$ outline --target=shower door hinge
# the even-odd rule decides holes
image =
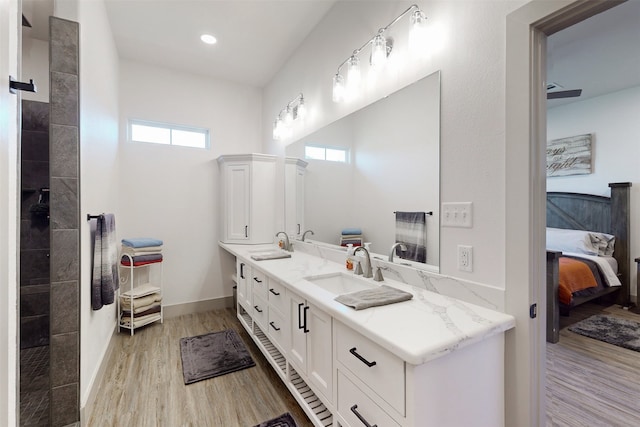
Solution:
[[[537,304],[535,303],[531,305],[529,309],[529,317],[533,319],[537,317]]]
[[[14,80],[12,76],[9,76],[9,90],[11,94],[16,94],[18,89],[19,90],[30,92],[37,92],[37,88],[32,79],[27,83],[21,82]]]

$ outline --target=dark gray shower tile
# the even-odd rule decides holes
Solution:
[[[34,222],[29,219],[23,219],[20,223],[20,244],[21,250],[38,249],[48,249],[50,242],[50,234],[48,225],[43,225],[38,221]]]
[[[49,344],[49,331],[50,327],[49,322],[49,315],[40,315],[34,316],[21,317],[20,322],[20,349],[43,346]]]
[[[75,75],[56,72],[50,72],[50,88],[51,110],[50,120],[51,124],[57,124],[73,126],[78,126],[79,121],[78,106],[78,77]]]
[[[20,316],[22,317],[44,315],[48,315],[50,311],[50,294],[48,288],[46,292],[30,293],[25,294],[21,292],[20,299]]]
[[[79,48],[78,37],[79,32],[78,23],[53,17],[50,17],[50,70],[54,71],[74,74],[78,74],[78,52]]]
[[[78,177],[78,128],[73,126],[52,125],[50,141],[51,147],[51,153],[50,164],[51,176],[58,177]]]
[[[61,427],[75,422],[79,420],[79,383],[74,383],[58,387],[53,387],[51,390],[51,427]]]
[[[58,334],[76,332],[79,330],[79,315],[78,311],[79,303],[79,290],[77,281],[59,282],[51,284],[51,334]]]
[[[45,161],[49,161],[49,136],[48,132],[39,131],[23,130],[21,136],[21,156],[23,161],[28,160]]]
[[[22,100],[22,128],[23,130],[48,132],[49,126],[49,103],[36,101]]]
[[[48,282],[50,267],[49,249],[38,249],[34,250],[24,250],[20,251],[20,285],[28,285],[37,283]]]
[[[79,367],[78,363],[79,359],[79,353],[78,332],[63,334],[56,335],[52,334],[50,340],[50,375],[52,387],[62,386],[66,384],[77,382],[79,380],[78,375]]]
[[[52,230],[51,235],[51,282],[78,280],[79,274],[79,264],[78,260],[79,252],[78,230]]]
[[[23,190],[28,189],[33,189],[38,190],[41,188],[49,186],[49,161],[41,161],[23,160],[22,162],[21,177],[21,187]]]
[[[78,183],[76,178],[51,178],[50,204],[51,208],[50,213],[50,225],[52,230],[61,229],[77,229],[79,225],[78,222]]]

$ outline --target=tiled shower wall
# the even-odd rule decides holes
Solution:
[[[49,318],[50,276],[49,250],[50,238],[48,205],[49,201],[49,103],[24,100],[22,104],[21,174],[20,253],[20,349],[49,345]]]
[[[51,308],[50,325],[51,425],[55,427],[79,422],[79,357],[80,353],[79,290],[80,273],[79,268],[79,140],[79,26],[77,22],[50,17],[50,156],[51,254],[50,267],[51,279],[50,304]]]

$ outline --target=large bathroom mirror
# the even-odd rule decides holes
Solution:
[[[370,251],[387,257],[395,240],[395,211],[433,212],[426,217],[427,245],[427,265],[431,268],[439,266],[440,110],[440,72],[438,71],[287,146],[285,156],[302,159],[308,162],[304,179],[304,227],[315,232],[309,239],[339,246],[342,229],[357,228],[362,230],[365,242],[371,242]],[[312,159],[305,156],[305,146],[334,148],[347,151],[346,162]]]

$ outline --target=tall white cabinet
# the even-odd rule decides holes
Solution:
[[[304,184],[307,162],[297,158],[286,157],[285,160],[285,228],[290,235],[300,238],[305,231],[304,224],[304,192],[305,184]]]
[[[225,243],[256,244],[273,242],[275,234],[275,222],[276,156],[261,154],[242,154],[238,155],[223,155],[218,158],[221,177],[221,212],[222,216],[220,240]]]

